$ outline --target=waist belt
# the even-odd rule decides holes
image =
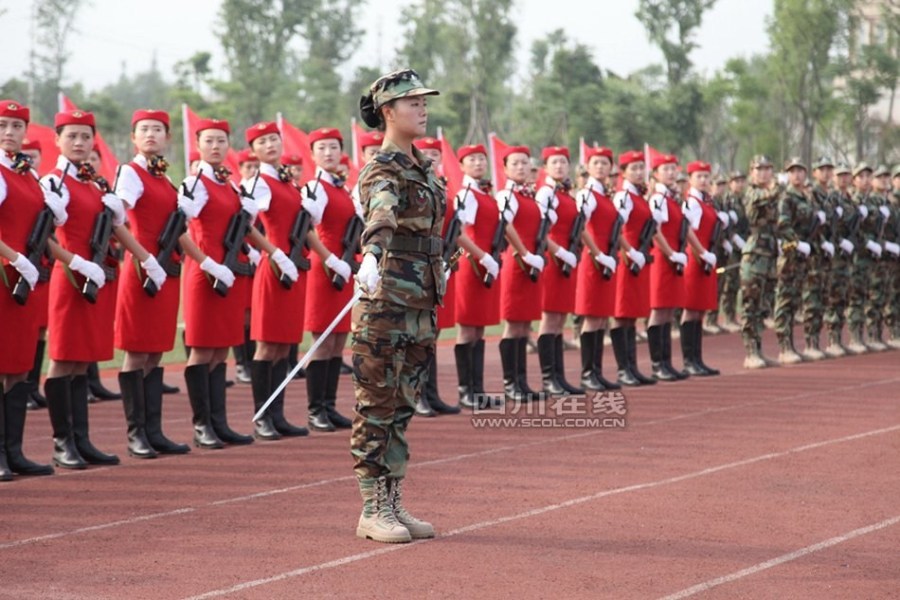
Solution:
[[[388,247],[389,251],[424,253],[430,256],[437,256],[442,254],[443,248],[443,239],[433,236],[426,237],[394,235]]]

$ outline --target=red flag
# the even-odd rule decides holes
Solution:
[[[98,130],[94,140],[94,148],[100,153],[101,163],[99,174],[107,180],[112,185],[114,182],[119,163],[116,157],[106,143]],[[68,98],[60,92],[59,97],[59,110],[62,112],[78,110],[78,107]],[[55,160],[51,168],[55,168]]]
[[[351,157],[352,159],[352,165],[356,167],[357,170],[363,168],[363,149],[361,145],[361,136],[368,132],[358,124],[354,117],[351,121],[352,151]]]
[[[503,163],[503,156],[510,145],[502,141],[496,134],[492,132],[488,135],[489,149],[492,171],[492,184],[495,190],[500,190],[505,188],[507,180]]]
[[[182,104],[182,110],[185,151],[186,174],[188,173],[189,159],[191,152],[197,151],[197,126],[201,118],[189,108],[187,104]],[[231,171],[231,179],[234,183],[239,184],[241,179],[240,175],[238,159],[238,153],[230,147],[222,164]]]
[[[665,153],[662,152],[647,144],[645,144],[645,164],[648,175],[652,167],[653,162],[659,157],[663,156]]]
[[[448,199],[454,197],[461,188],[463,176],[460,165],[452,146],[449,142],[443,135],[441,130],[438,130],[438,138],[440,139],[442,148],[442,167],[443,175],[447,180],[447,195]]]
[[[55,130],[50,127],[33,123],[29,123],[26,133],[26,141],[38,141],[41,145],[41,162],[37,170],[40,176],[42,177],[54,169],[59,155],[59,151],[55,143],[56,135]]]
[[[313,178],[316,168],[312,158],[308,137],[306,133],[291,124],[279,113],[277,116],[277,122],[282,134],[284,150],[284,154],[296,154],[302,157],[303,164],[301,184],[305,183]]]
[[[585,141],[582,136],[579,141],[579,164],[586,166],[586,158],[585,158],[590,147]]]

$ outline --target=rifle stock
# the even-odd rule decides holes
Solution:
[[[299,271],[309,271],[311,264],[309,259],[302,255],[306,245],[307,236],[311,227],[311,217],[308,211],[301,207],[293,224],[289,237],[291,248],[287,257],[292,261]],[[291,289],[294,282],[286,274],[282,273],[279,280],[282,286],[286,289]]]
[[[348,222],[342,240],[342,245],[343,249],[341,259],[349,265],[353,274],[358,272],[360,265],[356,260],[356,255],[359,249],[360,239],[364,227],[364,223],[358,215],[355,214]],[[337,273],[333,273],[331,281],[333,286],[340,292],[346,284],[348,282]]]
[[[113,225],[113,214],[111,210],[105,207],[98,215],[95,221],[90,243],[92,254],[91,261],[102,268],[109,281],[115,276],[115,268],[105,262],[109,252],[109,246]],[[86,300],[92,304],[96,303],[99,287],[96,282],[86,279],[82,289],[82,294]]]
[[[179,239],[186,230],[186,214],[181,210],[176,208],[170,215],[158,239],[159,251],[156,256],[156,260],[169,277],[179,277],[181,273],[181,264],[173,260],[172,254],[181,254],[181,248],[179,244]],[[144,280],[143,289],[150,297],[155,297],[159,290],[154,281],[148,277]]]
[[[652,255],[648,252],[657,228],[657,222],[651,217],[646,220],[639,235],[638,242],[638,246],[637,250],[645,256],[647,265],[652,262]],[[629,267],[630,272],[635,276],[638,276],[642,268],[633,262]]]
[[[621,232],[624,225],[624,220],[621,215],[617,214],[616,219],[613,224],[610,234],[607,254],[617,260],[619,243],[620,242]],[[607,267],[604,267],[602,275],[606,280],[610,280],[613,274],[613,271]]]

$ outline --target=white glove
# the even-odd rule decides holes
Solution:
[[[101,200],[104,206],[110,209],[113,215],[113,226],[119,226],[124,225],[125,221],[125,211],[123,203],[116,195],[109,193],[103,195]]]
[[[730,210],[729,209],[728,214],[732,222],[732,223],[737,224],[739,220],[739,218],[735,210]]]
[[[819,210],[815,213],[819,221],[820,225],[824,225],[826,221],[826,215],[824,211],[823,210]]]
[[[10,263],[20,274],[25,280],[29,287],[33,290],[39,278],[39,273],[36,267],[23,255],[18,253],[15,260]]]
[[[862,219],[866,219],[868,216],[868,209],[866,205],[860,204],[857,208],[859,213],[862,218]]]
[[[855,248],[854,244],[845,238],[842,238],[839,243],[839,247],[848,255],[852,254]]]
[[[185,215],[188,221],[189,221],[197,217],[199,213],[198,206],[193,199],[182,193],[178,193],[177,206]]]
[[[722,243],[723,249],[727,255],[731,255],[732,254],[734,249],[731,243],[727,240],[722,240]]]
[[[498,264],[489,253],[485,253],[479,262],[485,269],[490,276],[494,278],[498,277],[499,271],[499,266]]]
[[[75,253],[68,266],[71,270],[79,273],[96,284],[98,288],[102,288],[106,282],[105,274],[102,268],[94,263],[86,260]]]
[[[719,219],[724,227],[727,227],[730,221],[728,213],[724,211],[717,211],[717,215]]]
[[[835,207],[835,213],[839,218],[843,217],[843,212],[844,214],[843,207],[839,205]]]
[[[208,256],[199,264],[201,269],[215,279],[220,281],[225,284],[227,288],[231,288],[234,284],[235,280],[235,275],[229,268],[215,261]]]
[[[802,241],[797,241],[797,250],[806,257],[810,256],[811,248],[809,243]]]
[[[608,269],[613,273],[615,273],[617,266],[617,262],[614,257],[608,255],[602,252],[600,252],[595,256],[595,260],[599,263],[604,267]]]
[[[570,267],[574,269],[577,265],[577,257],[573,253],[562,247],[559,247],[555,253],[555,257],[559,259]]]
[[[157,260],[154,256],[150,255],[145,261],[141,262],[141,266],[156,286],[157,290],[161,289],[166,281],[167,275],[164,269],[159,264]]]
[[[248,258],[250,262],[254,267],[258,266],[261,259],[261,253],[255,248],[249,245],[249,250],[247,254]]]
[[[828,241],[821,241],[821,248],[831,257],[833,257],[835,253],[835,249],[834,244]]]
[[[879,206],[879,211],[885,219],[889,218],[890,214],[890,210],[887,206],[881,205],[883,206]]]
[[[290,279],[290,281],[295,282],[298,280],[299,274],[296,266],[286,255],[280,248],[275,250],[270,256],[271,260],[275,263],[279,270]]]
[[[634,248],[630,248],[627,253],[628,258],[641,269],[646,265],[646,259],[643,253]]]
[[[522,257],[522,261],[529,266],[539,271],[543,270],[545,264],[543,258],[534,254],[530,252],[528,252]]]
[[[712,252],[708,251],[704,251],[701,255],[701,259],[712,267],[715,267],[717,263],[717,259],[716,255]]]
[[[871,253],[877,257],[880,257],[883,251],[881,245],[871,240],[867,240],[865,245],[866,249],[868,249]]]
[[[891,254],[895,256],[900,256],[900,244],[892,242],[886,241],[884,244],[885,249]]]
[[[375,256],[370,253],[366,253],[362,261],[356,277],[361,289],[368,294],[372,294],[376,289],[381,277],[378,271],[378,262]],[[338,259],[339,262],[343,262]]]
[[[255,221],[259,210],[258,206],[255,200],[251,198],[246,197],[242,197],[240,201],[242,210],[243,210],[251,215],[253,221]]]
[[[741,236],[737,234],[733,234],[731,239],[734,245],[740,251],[742,251],[746,243],[746,242]]]
[[[326,266],[346,281],[350,280],[352,274],[352,270],[349,264],[331,253],[325,262]],[[365,256],[371,256],[374,261],[375,259],[374,255],[368,254]],[[374,291],[374,285],[368,289]],[[377,259],[376,261],[376,268],[377,266]],[[377,280],[375,284],[377,286]]]
[[[671,262],[676,264],[680,264],[685,267],[687,263],[687,257],[685,253],[676,251],[671,253],[668,258]]]
[[[44,194],[44,204],[53,212],[54,218],[54,224],[57,226],[63,226],[67,220],[66,204],[65,200],[53,192],[45,191]]]

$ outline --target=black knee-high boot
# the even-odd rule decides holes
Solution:
[[[487,393],[484,387],[485,342],[482,338],[473,344],[472,351],[472,383],[476,401],[476,405],[480,408],[488,408],[500,405],[503,401],[498,397],[492,396]]]
[[[308,363],[306,369],[306,381],[308,400],[308,423],[311,429],[318,431],[332,432],[336,429],[334,424],[330,421],[325,404],[325,397],[327,385],[329,365],[329,360],[315,360]]]
[[[457,414],[461,412],[459,406],[452,406],[445,403],[440,396],[437,383],[437,355],[436,351],[432,356],[429,366],[429,373],[424,393],[430,407],[438,414]]]
[[[128,372],[119,372],[118,377],[119,385],[123,398],[123,405],[127,426],[127,443],[129,456],[145,459],[157,458],[157,453],[148,440],[146,434],[146,405],[144,393],[144,375],[142,369]]]
[[[539,392],[531,388],[528,383],[527,372],[528,337],[515,338],[516,346],[516,360],[517,376],[519,388],[525,395],[525,399],[529,402],[546,400],[547,396],[544,392]]]
[[[720,371],[712,368],[705,364],[702,357],[703,331],[701,326],[696,327],[694,332],[695,362],[708,376],[715,376],[720,374]]]
[[[458,380],[458,385],[459,403],[462,407],[469,408],[473,408],[475,404],[473,381],[473,363],[472,361],[473,343],[466,343],[464,344],[456,344],[454,349]]]
[[[118,400],[122,398],[121,393],[113,392],[105,387],[99,377],[99,368],[97,362],[93,362],[88,364],[86,376],[88,385],[88,390],[97,400]]]
[[[656,383],[656,380],[645,376],[638,370],[636,352],[636,328],[632,326],[627,328],[626,333],[627,335],[626,339],[628,346],[628,359],[631,366],[632,375],[643,385],[651,385]]]
[[[648,344],[651,360],[652,375],[656,380],[669,382],[678,380],[677,376],[668,369],[665,361],[664,330],[664,325],[654,325],[647,328]]]
[[[663,348],[663,359],[669,371],[674,374],[678,380],[688,379],[689,375],[686,371],[682,371],[675,368],[672,362],[672,323],[670,322],[663,325],[663,332],[662,336]]]
[[[556,371],[557,380],[566,393],[576,395],[580,395],[585,393],[584,389],[580,387],[572,385],[566,380],[564,366],[564,342],[562,334],[556,334],[554,341],[554,353],[555,351],[554,367]]]
[[[334,425],[336,429],[350,429],[352,426],[352,421],[337,411],[336,406],[336,398],[343,364],[342,357],[332,357],[328,362],[328,375],[326,382],[324,402],[329,421]]]
[[[640,381],[637,379],[632,371],[629,358],[627,336],[627,327],[618,327],[610,330],[610,335],[617,364],[617,378],[619,385],[632,387],[641,385]]]
[[[210,418],[214,431],[221,441],[229,444],[240,445],[247,445],[253,442],[253,436],[238,433],[231,429],[227,421],[226,382],[226,363],[221,363],[209,372],[209,396]]]
[[[596,338],[596,343],[597,351],[595,355],[596,362],[595,365],[595,376],[600,383],[608,390],[617,390],[622,388],[618,383],[606,379],[603,375],[603,357],[605,350],[604,342],[606,330],[600,329],[595,332]]]
[[[192,420],[194,431],[193,440],[195,447],[210,449],[220,449],[224,447],[224,443],[216,434],[211,422],[209,390],[209,369],[208,364],[199,364],[186,367],[184,373],[185,380],[193,415]]]
[[[499,343],[499,351],[501,359],[505,400],[510,402],[519,403],[526,401],[525,393],[520,389],[519,384],[517,368],[517,344],[515,339],[509,338],[502,338]]]
[[[599,381],[596,369],[597,365],[597,355],[603,348],[598,349],[597,344],[598,338],[597,331],[583,332],[580,335],[580,340],[581,362],[582,366],[581,373],[581,385],[585,390],[592,391],[602,391],[608,388]]]
[[[543,391],[549,395],[557,396],[564,395],[566,392],[559,381],[555,364],[556,357],[555,340],[555,334],[544,334],[539,336],[537,342],[539,361],[541,369]]]
[[[118,456],[102,452],[93,445],[89,436],[88,393],[88,381],[86,375],[77,375],[72,377],[70,384],[72,424],[76,447],[82,458],[90,464],[111,465],[117,465],[120,461]]]
[[[29,397],[29,408],[47,408],[47,403],[46,399],[40,392],[40,381],[41,373],[46,347],[46,340],[38,340],[32,369],[29,373],[27,382],[32,386]]]
[[[45,379],[44,390],[48,403],[48,408],[53,434],[53,462],[57,467],[69,469],[85,469],[88,465],[76,448],[72,424],[71,393],[71,378],[67,376]]]
[[[25,457],[22,450],[27,409],[29,399],[33,391],[31,382],[24,381],[14,384],[5,394],[0,411],[3,422],[0,426],[0,435],[5,436],[4,448],[8,469],[19,475],[49,475],[54,473],[52,466],[33,462]]]
[[[306,436],[310,433],[307,428],[300,426],[295,426],[287,420],[284,413],[285,399],[285,390],[282,390],[271,404],[269,410],[274,425],[276,429],[282,436],[289,437],[299,437]],[[286,378],[289,371],[289,364],[288,360],[280,360],[273,365],[272,370],[272,391],[280,385]]]
[[[145,427],[147,438],[153,449],[162,454],[184,454],[190,452],[190,447],[186,444],[175,443],[167,438],[162,431],[162,406],[164,390],[163,377],[164,369],[160,367],[155,367],[143,379],[145,410]]]
[[[272,389],[272,361],[253,360],[250,368],[254,410],[258,412],[268,399]],[[256,439],[269,441],[281,439],[281,435],[275,428],[269,408],[267,412],[254,422],[254,435]]]

